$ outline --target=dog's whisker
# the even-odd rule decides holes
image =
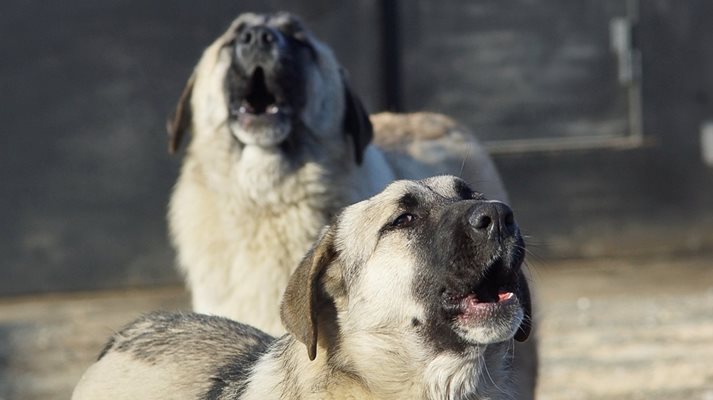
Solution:
[[[485,359],[483,355],[481,355],[481,363],[486,374],[488,378],[497,391],[504,395],[507,395],[509,398],[509,392],[499,386],[495,381],[490,373],[487,362],[485,362]]]
[[[463,157],[463,158],[459,172],[457,176],[462,176],[464,171],[466,162],[471,156],[474,150],[474,144],[469,142],[466,153]]]
[[[524,233],[520,233],[525,240],[528,246],[532,245],[533,246],[549,246],[550,242],[539,239],[538,240],[536,236]]]

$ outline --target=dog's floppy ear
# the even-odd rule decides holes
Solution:
[[[351,88],[346,77],[346,73],[343,69],[341,73],[344,90],[345,100],[345,111],[343,123],[344,132],[352,138],[355,152],[355,159],[358,165],[362,163],[365,150],[371,141],[373,136],[373,127],[370,121],[369,116],[361,101]]]
[[[169,139],[169,143],[168,150],[170,154],[175,154],[180,146],[184,134],[189,130],[192,123],[192,115],[190,103],[196,75],[194,71],[189,78],[179,98],[173,117],[168,119],[167,124],[167,128]]]
[[[303,259],[298,267],[291,276],[283,297],[280,311],[282,322],[288,332],[292,334],[306,346],[310,360],[314,360],[316,356],[318,325],[317,316],[322,298],[322,289],[320,285],[320,279],[326,269],[335,258],[336,254],[334,244],[335,229],[333,226],[326,229],[317,242]]]
[[[523,319],[514,336],[515,340],[522,342],[527,341],[532,329],[532,304],[530,292],[526,274],[521,270],[518,275],[519,276],[518,283],[518,299],[523,309],[524,314]]]

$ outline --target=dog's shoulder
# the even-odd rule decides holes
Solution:
[[[190,313],[186,314],[160,312],[146,315],[136,320],[114,334],[101,352],[97,361],[87,369],[75,388],[72,399],[81,400],[103,398],[122,399],[165,399],[169,392],[174,399],[215,399],[238,398],[248,379],[251,371],[257,361],[267,350],[273,338],[253,328],[224,318]]]
[[[205,357],[216,357],[220,359],[239,354],[261,352],[272,342],[274,338],[252,327],[221,317],[190,313],[168,312],[155,312],[143,316],[126,326],[112,336],[98,357],[99,360],[109,352],[128,352],[136,359],[152,362],[162,359],[179,358],[200,353]]]
[[[258,359],[267,352],[274,338],[252,327],[225,318],[191,313],[173,313],[159,312],[145,315],[131,323],[112,336],[100,354],[96,363],[87,370],[75,389],[73,399],[80,400],[106,397],[109,392],[112,398],[121,399],[139,398],[153,399],[164,398],[167,391],[176,392],[176,398],[185,399],[232,399],[239,398]],[[135,382],[145,382],[139,386]]]

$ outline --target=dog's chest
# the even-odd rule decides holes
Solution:
[[[191,284],[194,296],[194,306],[196,310],[227,316],[274,334],[284,333],[279,318],[279,303],[291,273],[315,237],[326,218],[317,210],[300,207],[291,207],[278,214],[242,208],[234,209],[222,215],[222,232],[204,238],[207,242],[205,248],[215,246],[215,251],[206,252],[203,261],[192,265],[204,265],[195,272]]]

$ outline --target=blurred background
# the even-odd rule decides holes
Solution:
[[[0,188],[0,399],[67,398],[82,371],[91,363],[107,336],[139,313],[156,308],[187,308],[187,299],[175,270],[165,224],[166,206],[182,156],[168,156],[165,122],[203,49],[242,11],[291,11],[334,50],[370,111],[438,111],[451,115],[470,127],[490,150],[506,184],[522,228],[529,236],[530,260],[540,298],[542,365],[540,399],[713,399],[713,305],[713,2],[706,0],[446,0],[365,0],[338,2],[324,0],[160,1],[117,0],[56,2],[5,0],[0,7]]]

